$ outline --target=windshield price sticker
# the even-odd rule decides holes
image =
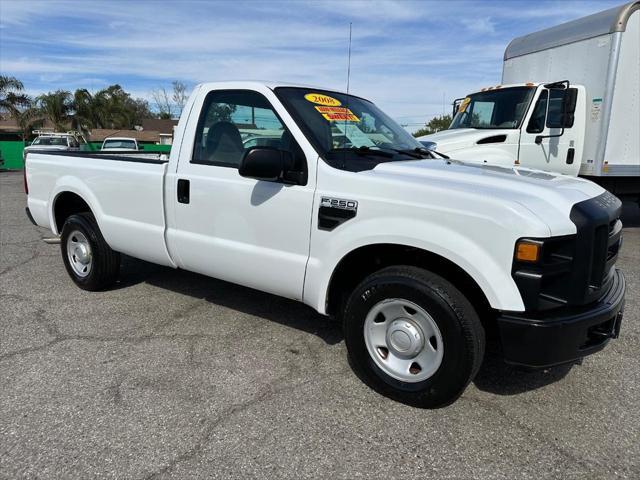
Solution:
[[[470,97],[466,97],[460,104],[458,110],[458,112],[463,113],[465,112],[467,107],[471,101],[471,99]]]
[[[304,96],[305,99],[310,102],[321,105],[330,106],[340,106],[341,102],[335,98],[325,95],[317,93],[309,93]]]
[[[324,118],[329,121],[348,121],[359,122],[360,120],[350,109],[343,107],[335,107],[315,106],[316,110],[321,113]]]

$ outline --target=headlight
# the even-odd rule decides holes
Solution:
[[[542,242],[538,241],[530,240],[521,240],[516,243],[515,260],[521,262],[538,262],[541,256]]]

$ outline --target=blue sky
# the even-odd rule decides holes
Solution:
[[[93,91],[117,82],[134,95],[150,99],[150,91],[179,79],[190,87],[199,82],[236,79],[284,80],[341,89],[346,87],[347,53],[349,22],[353,23],[353,36],[350,90],[375,102],[411,131],[443,110],[443,97],[448,105],[452,99],[500,81],[504,49],[512,38],[621,4],[621,0],[545,1],[365,1],[349,0],[308,2],[302,1],[110,1],[0,0],[0,72],[20,78],[31,95],[57,89],[87,88]]]

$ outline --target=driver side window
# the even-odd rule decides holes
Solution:
[[[291,151],[296,158],[303,154],[293,137],[284,126],[266,98],[257,92],[246,90],[217,90],[209,93],[206,98],[199,118],[191,163],[238,168],[243,157],[250,148],[267,147]]]

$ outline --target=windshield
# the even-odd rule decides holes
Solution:
[[[449,129],[467,128],[488,129],[516,129],[520,127],[525,113],[535,90],[535,87],[512,87],[481,92],[467,96],[461,103]]]
[[[322,156],[328,160],[343,158],[347,155],[351,161],[371,162],[371,158],[375,156],[375,162],[385,161],[406,160],[414,158],[401,151],[412,152],[416,149],[424,149],[422,145],[394,121],[369,101],[350,95],[322,90],[293,87],[278,87],[275,91],[284,104]]]
[[[32,145],[55,146],[67,146],[67,137],[38,137],[33,141]]]
[[[131,140],[124,140],[114,139],[112,140],[105,140],[102,148],[125,149],[136,149],[136,145],[135,141]]]

